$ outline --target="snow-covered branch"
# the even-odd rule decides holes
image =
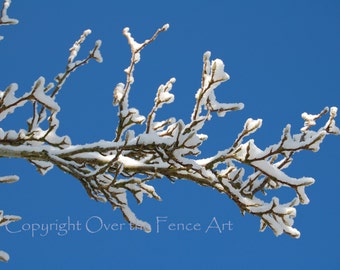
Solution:
[[[75,60],[82,44],[91,31],[86,29],[70,49],[65,71],[57,75],[54,83],[46,83],[43,77],[37,79],[30,90],[19,97],[16,96],[17,84],[13,83],[0,93],[0,121],[6,118],[18,108],[30,103],[33,107],[32,114],[27,120],[28,128],[17,130],[4,130],[0,127],[0,157],[25,159],[34,165],[40,173],[44,174],[55,166],[79,180],[82,184],[90,198],[103,202],[109,202],[114,209],[120,209],[126,219],[131,225],[142,229],[147,232],[151,231],[150,225],[136,217],[129,205],[127,194],[129,191],[139,203],[143,202],[144,195],[157,200],[161,199],[152,185],[152,180],[164,178],[174,181],[179,180],[192,181],[200,185],[212,188],[226,195],[235,202],[243,213],[249,213],[259,217],[261,231],[269,227],[278,235],[285,233],[298,239],[300,232],[293,227],[297,204],[308,204],[309,200],[304,189],[314,183],[314,179],[309,177],[295,178],[287,175],[284,171],[292,162],[294,153],[304,150],[318,151],[321,143],[327,134],[340,134],[335,124],[337,107],[326,108],[316,115],[303,113],[304,126],[299,134],[291,134],[291,126],[287,125],[283,130],[280,141],[263,149],[258,148],[253,139],[245,139],[261,127],[263,120],[249,118],[230,147],[223,147],[214,155],[208,158],[200,158],[200,146],[208,139],[208,135],[200,133],[207,121],[212,119],[215,113],[221,117],[231,111],[241,110],[245,106],[241,103],[219,103],[216,99],[215,92],[218,86],[230,79],[223,62],[219,59],[211,60],[211,52],[204,53],[201,85],[195,96],[196,100],[189,123],[185,123],[181,118],[157,119],[156,114],[164,104],[174,103],[174,95],[170,92],[176,80],[172,77],[166,83],[159,86],[154,99],[154,104],[146,116],[141,115],[137,109],[129,106],[129,99],[134,81],[134,71],[141,58],[142,50],[170,27],[166,24],[155,32],[153,36],[141,43],[136,42],[127,27],[122,31],[131,48],[131,58],[129,66],[125,69],[126,81],[117,84],[113,92],[113,105],[118,107],[118,122],[115,137],[108,141],[100,141],[83,145],[72,144],[70,137],[57,135],[59,124],[58,113],[61,109],[56,100],[56,96],[71,73],[87,63],[92,59],[102,63],[100,51],[101,41],[97,41],[87,57],[82,60]],[[296,194],[287,203],[277,197],[263,196],[268,190],[290,187]],[[316,130],[311,130],[317,120],[328,113],[329,117],[324,126]],[[14,21],[6,18],[10,1],[5,1],[0,22]],[[16,216],[5,216],[0,211],[0,224],[17,220]],[[17,176],[0,177],[0,183],[13,182],[18,180]],[[145,129],[137,135],[134,129],[136,125],[144,125]],[[252,167],[252,172],[247,176],[245,167]],[[0,258],[6,260],[6,253],[0,253]]]
[[[11,0],[5,0],[3,3],[2,10],[1,8],[0,15],[0,26],[6,25],[10,25],[17,24],[19,21],[17,19],[9,18],[8,14],[7,13],[9,6],[10,8]],[[0,40],[1,40],[5,37],[1,36],[0,35]]]
[[[2,8],[0,12],[0,26],[9,25],[18,23],[18,20],[9,17],[7,13],[9,6],[10,8],[11,0],[4,0]],[[21,219],[20,217],[12,215],[4,215],[4,211],[0,210],[0,227],[10,223]],[[0,177],[0,184],[3,183],[11,183],[15,182],[19,180],[19,177],[15,175],[8,175],[10,176],[6,176]],[[3,92],[0,92],[0,100],[3,100],[5,98],[10,99],[13,92],[16,87],[16,84],[12,84],[8,89],[8,92],[4,98],[4,96]],[[4,251],[0,250],[0,261],[4,262],[8,261],[10,257],[9,254]],[[0,42],[5,37],[1,36],[0,36]],[[0,111],[2,111],[2,105],[0,105]],[[0,127],[0,134],[2,130]],[[2,120],[0,115],[0,121]],[[21,103],[19,101],[19,103],[17,105]]]

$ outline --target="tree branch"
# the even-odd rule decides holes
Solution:
[[[252,139],[246,140],[246,137],[257,131],[262,126],[262,120],[249,118],[230,147],[224,147],[214,155],[208,158],[200,158],[200,147],[209,136],[200,132],[207,120],[211,120],[214,114],[222,117],[228,112],[242,109],[244,105],[240,103],[220,103],[216,100],[215,89],[230,78],[224,70],[224,63],[221,59],[210,60],[211,52],[206,52],[203,57],[203,67],[201,85],[195,96],[196,100],[189,123],[173,118],[156,121],[156,114],[163,105],[174,102],[174,96],[170,92],[176,80],[172,78],[165,84],[158,88],[153,106],[146,117],[140,114],[136,108],[131,108],[128,102],[134,80],[134,70],[141,57],[142,50],[156,39],[160,33],[166,31],[170,25],[166,24],[155,32],[153,36],[142,43],[136,42],[127,27],[123,32],[131,48],[131,58],[129,66],[125,69],[126,77],[125,83],[118,83],[113,92],[113,105],[118,106],[118,124],[115,138],[109,141],[100,141],[83,145],[72,145],[70,137],[57,135],[59,125],[58,114],[60,110],[56,97],[70,74],[93,59],[102,63],[100,49],[101,41],[97,41],[87,57],[82,60],[75,60],[82,44],[91,31],[86,29],[71,48],[65,71],[57,75],[54,83],[45,84],[43,76],[34,82],[31,90],[20,97],[14,96],[18,86],[12,83],[4,92],[0,91],[0,122],[19,107],[31,102],[33,107],[32,116],[27,120],[28,128],[17,131],[0,129],[0,158],[20,158],[28,160],[43,174],[55,166],[79,180],[91,198],[103,202],[109,202],[114,209],[118,208],[130,224],[148,232],[152,229],[147,222],[138,219],[130,208],[126,193],[131,192],[138,203],[142,203],[144,194],[157,200],[162,200],[150,183],[157,179],[166,178],[172,181],[181,180],[191,181],[203,186],[212,188],[226,195],[236,203],[242,213],[250,213],[260,218],[260,230],[262,231],[268,226],[278,235],[285,233],[297,239],[301,234],[293,226],[297,205],[309,203],[305,188],[314,183],[314,179],[309,177],[296,178],[288,176],[284,171],[291,164],[294,154],[303,150],[318,151],[321,143],[327,135],[340,133],[335,124],[337,107],[326,108],[316,115],[302,113],[304,124],[299,134],[292,135],[290,125],[284,128],[279,142],[261,150]],[[289,186],[296,194],[290,201],[282,203],[278,197],[270,197],[265,201],[258,196],[259,192],[266,195],[266,191]],[[328,113],[329,117],[324,126],[314,132],[313,128],[317,120]],[[0,22],[6,21],[7,11],[10,1],[5,1]],[[145,124],[145,131],[135,135],[132,126]],[[0,182],[12,182],[18,180],[17,176],[0,177]],[[18,217],[10,218],[3,216],[4,222],[14,221]],[[245,175],[245,167],[250,167],[253,171],[249,175]],[[43,123],[47,123],[47,129],[40,128]],[[0,253],[0,259],[7,256]]]

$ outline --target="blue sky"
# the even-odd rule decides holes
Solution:
[[[175,103],[165,107],[160,116],[174,116],[188,120],[192,111],[195,91],[199,88],[203,53],[210,49],[213,58],[222,58],[232,79],[215,91],[221,102],[244,102],[244,110],[231,113],[224,118],[215,118],[205,127],[210,139],[201,147],[204,157],[230,145],[248,117],[264,119],[262,127],[253,137],[260,148],[277,142],[285,125],[290,122],[295,133],[304,124],[300,116],[302,112],[317,113],[327,106],[340,106],[339,82],[340,40],[340,2],[335,0],[238,1],[234,0],[190,1],[77,1],[13,1],[8,15],[20,20],[19,25],[0,28],[0,32],[5,38],[0,44],[1,69],[0,86],[2,90],[13,82],[19,83],[21,93],[28,91],[35,80],[42,75],[49,82],[64,69],[68,56],[68,50],[83,31],[89,28],[93,31],[83,45],[79,57],[85,56],[98,38],[102,40],[103,64],[92,62],[72,75],[57,98],[61,107],[59,135],[68,134],[76,144],[113,139],[117,109],[112,107],[112,90],[117,83],[125,79],[123,69],[129,65],[130,49],[121,33],[124,27],[129,26],[134,37],[139,41],[149,38],[157,28],[169,23],[171,28],[142,52],[142,61],[137,65],[130,103],[146,115],[152,104],[157,87],[172,77],[178,79],[172,90],[176,97]],[[12,224],[11,228],[19,233],[10,233],[0,227],[0,247],[11,254],[11,261],[3,267],[10,269],[92,269],[96,268],[107,269],[204,269],[248,269],[251,265],[256,269],[293,269],[325,266],[329,269],[339,269],[340,211],[338,200],[339,180],[339,137],[331,136],[326,139],[318,153],[299,153],[288,171],[293,177],[312,176],[317,182],[306,190],[311,202],[308,206],[299,206],[295,225],[301,232],[301,238],[297,240],[284,235],[276,238],[270,229],[260,234],[258,218],[248,215],[243,217],[233,202],[215,191],[182,180],[172,184],[165,179],[154,184],[164,201],[145,200],[141,206],[133,206],[138,216],[150,222],[154,230],[149,234],[138,231],[131,231],[118,211],[113,212],[110,206],[90,200],[79,182],[55,168],[44,176],[39,175],[33,166],[22,160],[1,160],[1,175],[17,173],[21,178],[16,184],[0,186],[0,208],[8,214],[22,215],[23,220]],[[2,128],[24,128],[28,110],[22,109],[2,123]],[[68,231],[31,232],[33,225],[70,223]],[[198,224],[199,230],[169,230],[170,223]],[[222,231],[217,228],[227,223]]]

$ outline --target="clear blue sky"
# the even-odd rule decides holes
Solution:
[[[49,82],[64,69],[68,55],[68,50],[83,31],[89,28],[93,30],[78,56],[85,56],[97,39],[101,39],[104,62],[100,64],[93,62],[73,74],[58,97],[62,110],[59,115],[61,122],[59,135],[71,135],[73,143],[85,143],[113,139],[116,122],[116,108],[112,108],[112,90],[117,83],[124,80],[123,70],[129,64],[130,50],[121,32],[128,25],[135,38],[140,41],[150,37],[157,28],[169,22],[171,28],[142,52],[142,61],[137,66],[134,86],[130,102],[146,115],[151,105],[158,86],[172,77],[178,79],[172,91],[176,96],[175,103],[164,108],[163,116],[171,115],[188,120],[194,103],[194,95],[199,86],[203,53],[210,49],[213,58],[222,58],[232,79],[215,91],[220,101],[245,103],[245,109],[210,121],[206,130],[210,138],[201,149],[206,156],[229,146],[248,117],[264,119],[262,128],[253,136],[260,148],[279,141],[283,126],[291,122],[293,131],[297,132],[303,123],[300,117],[302,112],[318,113],[326,106],[340,106],[339,82],[340,44],[340,1],[334,0],[238,1],[234,0],[158,1],[66,1],[13,1],[8,15],[20,20],[19,25],[0,28],[0,32],[5,38],[0,44],[0,90],[13,82],[18,82],[21,93],[27,92],[38,77],[43,75]],[[22,178],[16,184],[0,186],[0,208],[8,214],[22,215],[23,220],[12,225],[13,230],[23,230],[19,233],[11,234],[0,228],[0,247],[11,254],[11,262],[1,267],[8,269],[142,269],[248,269],[251,265],[256,269],[297,269],[315,267],[340,268],[339,248],[340,226],[338,197],[340,188],[339,169],[340,137],[327,137],[318,153],[299,153],[288,172],[293,177],[312,176],[317,182],[306,190],[312,203],[306,206],[299,206],[295,225],[302,233],[301,238],[297,240],[284,235],[276,238],[270,229],[260,234],[258,218],[248,215],[243,217],[234,203],[215,191],[182,181],[172,185],[166,180],[155,183],[163,202],[146,199],[142,205],[134,207],[138,216],[152,223],[153,231],[149,234],[129,230],[124,219],[118,211],[112,211],[109,204],[101,204],[89,199],[78,181],[54,168],[43,177],[37,173],[32,165],[20,160],[1,160],[1,175],[17,174]],[[72,222],[67,232],[53,230],[46,233],[40,230],[33,234],[27,228],[44,224],[59,224]],[[2,123],[1,128],[25,127],[25,108]],[[199,224],[196,231],[170,231],[169,223]],[[214,225],[233,224],[220,232]],[[157,233],[157,219],[161,221]],[[107,230],[114,223],[118,224]]]

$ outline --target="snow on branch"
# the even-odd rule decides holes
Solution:
[[[125,70],[126,80],[117,84],[113,91],[113,105],[118,107],[118,123],[115,135],[110,141],[100,141],[83,145],[72,144],[70,137],[57,135],[59,121],[57,117],[60,110],[56,97],[69,75],[79,67],[88,63],[92,59],[102,63],[100,49],[101,41],[97,41],[87,57],[81,60],[76,60],[80,46],[92,31],[86,30],[71,48],[65,71],[57,75],[54,83],[46,83],[43,77],[37,79],[30,90],[20,97],[16,96],[17,84],[12,84],[0,93],[0,121],[6,118],[18,108],[27,104],[32,105],[32,114],[27,121],[27,128],[18,130],[0,130],[0,158],[23,158],[33,164],[40,173],[44,174],[54,166],[78,179],[85,189],[90,198],[102,202],[107,202],[115,209],[119,209],[130,224],[147,232],[151,231],[150,225],[136,216],[130,207],[127,194],[131,193],[138,203],[142,203],[145,196],[158,200],[162,200],[152,185],[152,180],[164,178],[172,181],[181,180],[191,181],[203,186],[212,188],[226,195],[236,203],[242,213],[248,213],[259,217],[261,232],[268,226],[277,235],[284,233],[296,238],[300,237],[300,232],[293,226],[296,215],[296,206],[310,202],[304,189],[314,183],[314,179],[309,177],[295,178],[288,175],[283,171],[292,163],[294,154],[303,150],[318,151],[321,143],[327,134],[340,134],[335,122],[337,107],[326,108],[316,115],[303,113],[304,126],[299,134],[291,134],[291,126],[287,125],[283,130],[281,138],[277,143],[260,150],[254,140],[246,138],[262,126],[262,120],[249,118],[246,122],[231,146],[222,148],[209,158],[201,158],[200,146],[208,139],[208,135],[200,133],[206,122],[216,114],[221,117],[232,111],[240,110],[245,106],[241,103],[221,103],[216,100],[215,92],[218,86],[230,79],[223,62],[219,59],[211,60],[211,52],[206,52],[203,56],[203,67],[201,85],[195,96],[196,100],[189,123],[174,118],[158,119],[156,114],[164,105],[174,103],[174,96],[171,91],[176,79],[171,77],[166,83],[159,86],[154,99],[154,104],[146,116],[140,114],[139,110],[129,106],[129,99],[134,81],[134,71],[141,58],[141,51],[169,28],[167,24],[157,30],[151,38],[139,43],[133,38],[129,28],[122,30],[131,48],[131,62]],[[291,188],[296,195],[287,202],[277,197],[265,196],[267,192],[282,187]],[[329,117],[324,126],[312,131],[315,121],[328,113]],[[0,177],[0,183],[18,181],[18,176]],[[137,135],[133,128],[137,125],[146,128]],[[252,167],[252,172],[247,176],[245,167]],[[3,217],[5,223],[10,219]]]
[[[15,103],[14,93],[17,89],[17,85],[12,83],[5,92],[0,91],[0,123],[3,118],[2,118],[3,99],[7,103]],[[4,0],[2,8],[0,12],[0,26],[15,24],[17,24],[19,20],[13,19],[8,17],[7,12],[12,0]],[[19,216],[9,215],[4,215],[4,211],[0,210],[0,227],[21,219]],[[13,183],[19,180],[19,177],[15,175],[11,175],[7,176],[0,176],[0,184],[5,183]],[[10,258],[9,254],[7,252],[0,250],[0,261],[4,262],[8,262]],[[0,128],[0,145],[2,145],[2,139],[4,135],[4,131]],[[13,131],[9,132],[9,136],[13,135],[16,132]],[[19,102],[15,105],[22,106],[22,103]],[[5,37],[0,36],[0,41]],[[9,108],[8,112],[12,110]]]
[[[3,4],[2,8],[0,12],[0,26],[6,25],[10,25],[17,24],[19,21],[15,19],[9,17],[7,14],[8,9],[11,3],[11,0],[5,0]],[[5,37],[1,36],[0,35],[0,40],[1,40]]]

